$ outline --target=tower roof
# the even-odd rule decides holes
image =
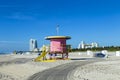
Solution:
[[[44,38],[47,40],[54,39],[71,39],[71,37],[69,36],[49,36]]]

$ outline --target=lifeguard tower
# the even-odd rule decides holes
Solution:
[[[41,61],[50,62],[55,61],[55,59],[68,59],[68,55],[69,51],[71,48],[71,46],[69,45],[67,45],[66,40],[71,39],[71,38],[72,37],[68,36],[49,36],[44,38],[47,40],[50,40],[50,46],[44,46],[42,47],[42,51],[41,55],[34,59],[36,60],[33,61],[39,62],[37,61]],[[56,28],[57,32],[57,35],[58,35],[59,29],[59,25],[57,25],[57,30]],[[49,59],[47,58],[46,57],[47,53],[48,54],[50,55]],[[58,56],[59,54],[59,58]]]
[[[61,55],[61,59],[67,59],[68,57],[68,45],[66,44],[66,40],[71,39],[71,37],[69,36],[49,36],[44,39],[49,40],[50,40],[50,49],[49,53],[50,55],[50,59],[54,59],[52,58],[58,59],[56,58],[57,54]]]

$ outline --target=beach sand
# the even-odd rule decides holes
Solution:
[[[120,75],[119,77],[120,73],[120,60],[114,60],[116,61],[111,61],[99,62],[90,64],[80,67],[76,69],[72,72],[70,73],[71,77],[70,76],[69,80],[120,80]]]
[[[37,54],[30,54],[20,55],[16,55],[12,54],[14,55],[0,55],[0,80],[27,80],[29,77],[38,72],[55,67],[59,65],[69,63],[75,61],[77,60],[58,60],[54,62],[34,62],[33,59],[37,57]],[[99,62],[86,65],[85,65],[74,70],[70,73],[68,74],[71,76],[67,78],[70,80],[118,80],[120,79],[119,74],[120,76],[120,57],[116,57],[113,53],[111,55],[111,52],[109,58],[107,58],[108,61]],[[74,58],[78,59],[83,58],[92,58],[92,56],[82,52],[78,52],[74,53],[70,53],[69,56],[70,58]]]
[[[0,80],[27,80],[27,78],[38,72],[54,67],[58,66],[59,65],[67,63],[72,62],[71,60],[65,60],[67,61],[63,60],[58,60],[54,62],[34,62],[33,59],[37,57],[37,55],[31,54],[27,55],[4,55],[0,56]]]

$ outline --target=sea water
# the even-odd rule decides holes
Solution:
[[[0,55],[7,55],[12,53],[2,53],[1,51]]]

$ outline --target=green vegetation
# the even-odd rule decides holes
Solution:
[[[91,50],[92,51],[100,51],[104,50],[111,51],[119,51],[120,50],[120,46],[105,46],[107,47],[103,47],[93,48],[81,49],[74,48],[73,50],[72,48],[72,52],[83,51]]]

